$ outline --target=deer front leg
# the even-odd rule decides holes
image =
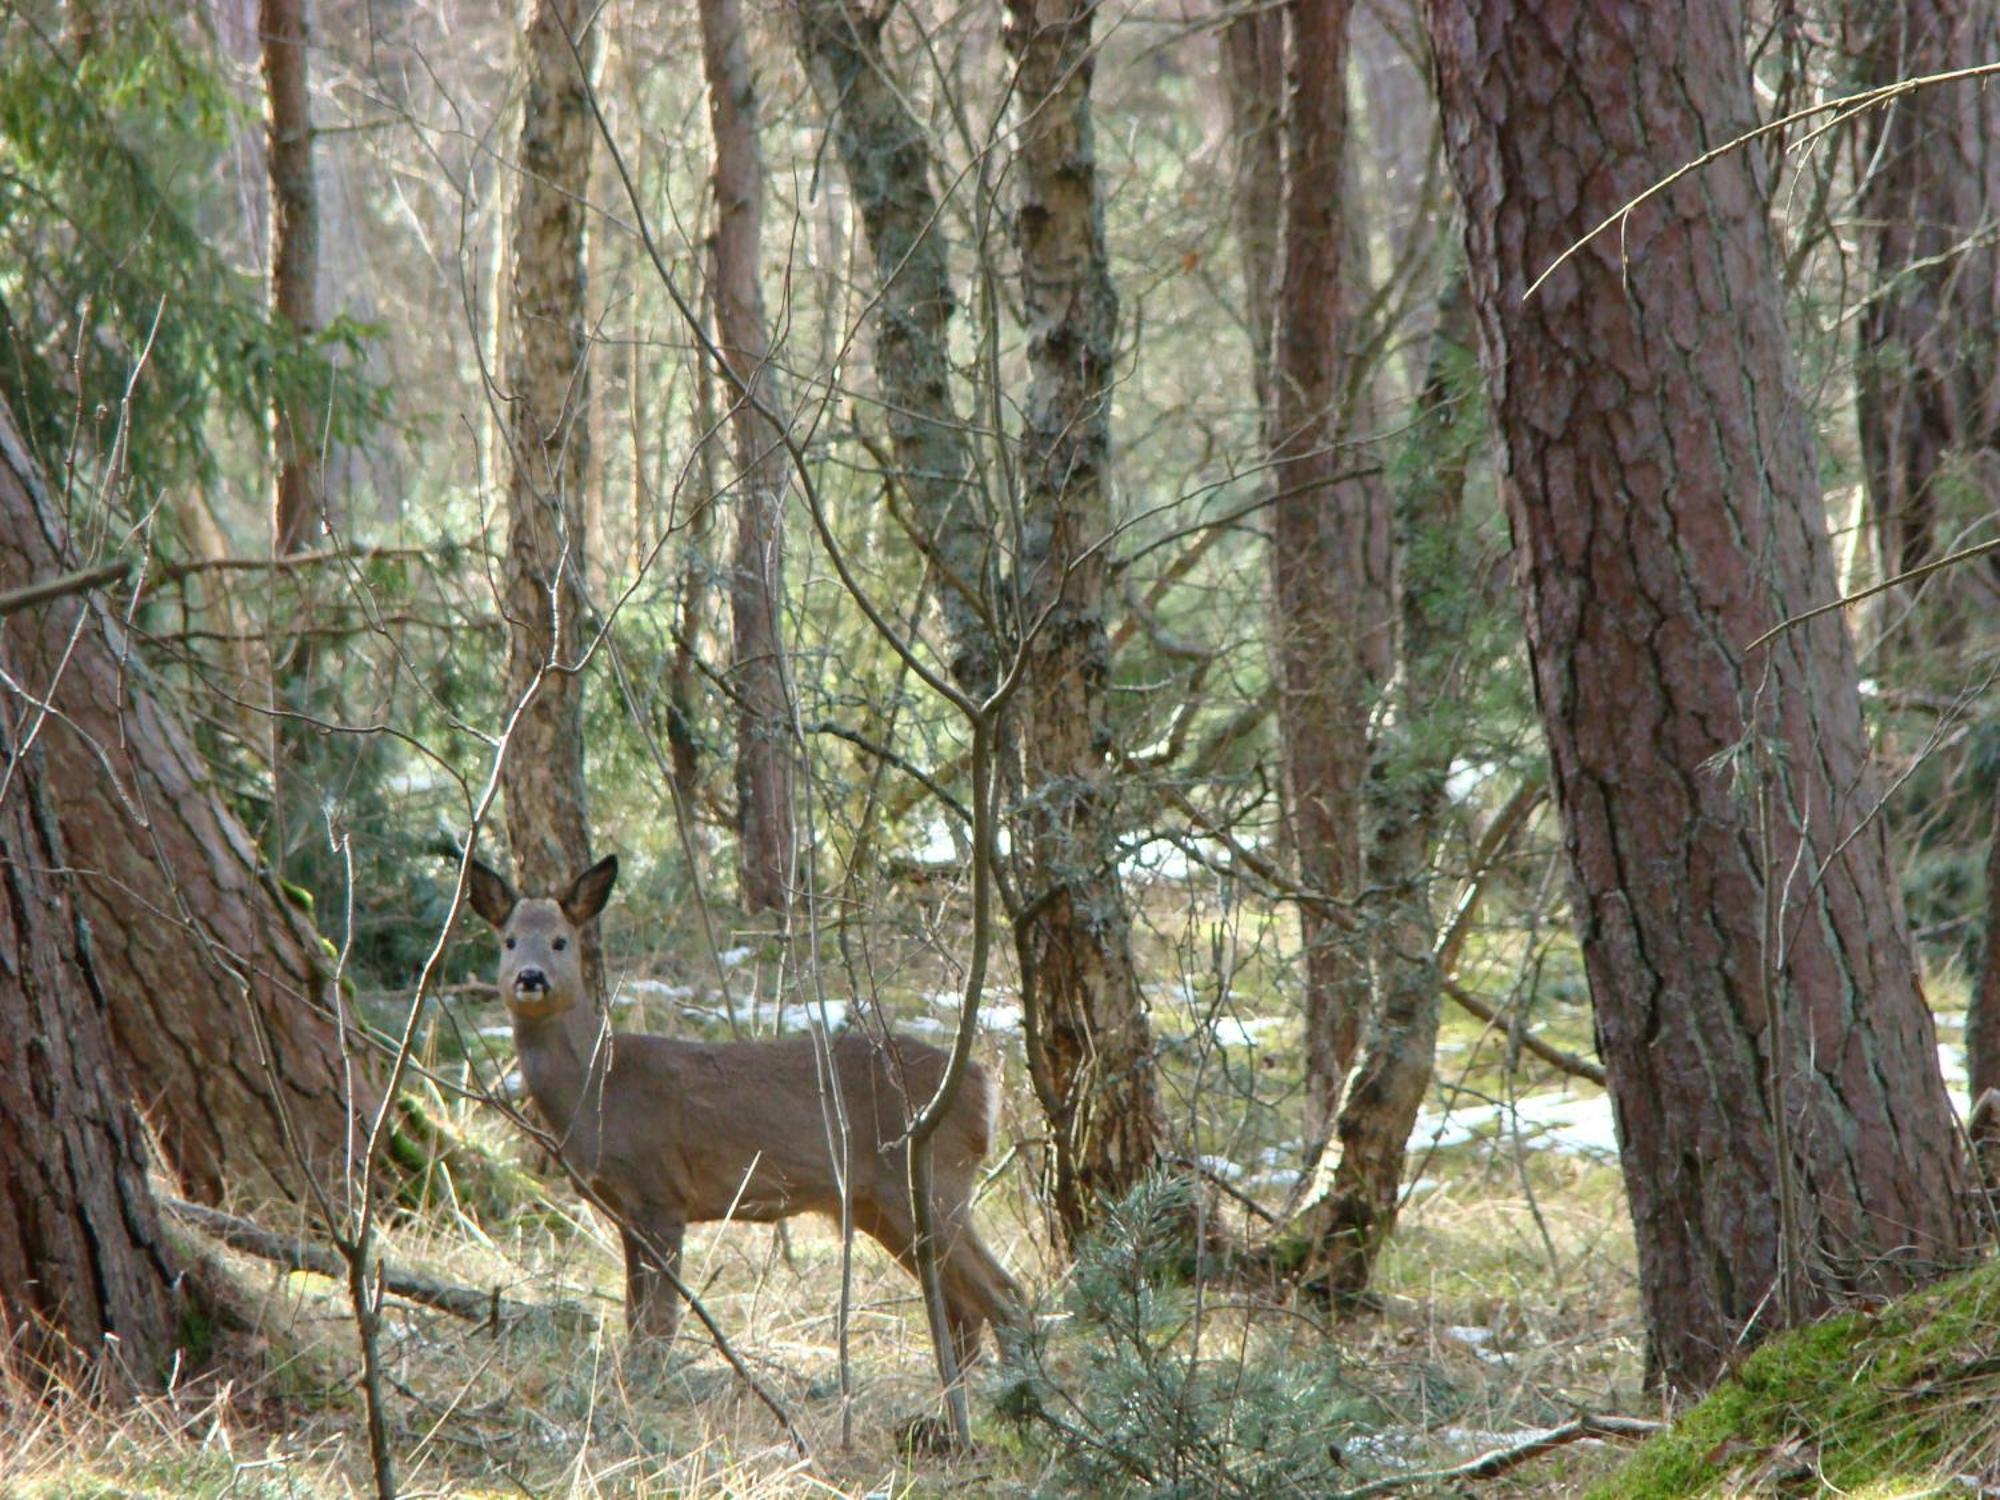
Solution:
[[[671,1339],[677,1331],[684,1305],[671,1277],[678,1277],[685,1226],[681,1220],[660,1215],[635,1218],[620,1230],[626,1264],[627,1286],[626,1311],[628,1330],[634,1338]]]

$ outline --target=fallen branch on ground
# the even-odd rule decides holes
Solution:
[[[1456,1467],[1384,1477],[1350,1490],[1338,1492],[1335,1500],[1359,1500],[1409,1487],[1448,1485],[1468,1480],[1492,1478],[1568,1443],[1588,1438],[1643,1438],[1664,1430],[1668,1424],[1654,1420],[1613,1415],[1585,1414],[1514,1446],[1493,1450]]]
[[[386,1292],[434,1308],[475,1323],[487,1323],[497,1329],[500,1320],[515,1321],[538,1314],[549,1316],[560,1326],[581,1328],[593,1321],[579,1306],[569,1303],[530,1304],[502,1298],[496,1288],[486,1291],[398,1270],[381,1262],[377,1271]],[[348,1274],[346,1263],[335,1251],[300,1238],[284,1236],[228,1212],[169,1197],[163,1205],[177,1219],[228,1246],[296,1271],[305,1271],[343,1282]]]

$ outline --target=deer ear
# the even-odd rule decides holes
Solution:
[[[558,901],[566,917],[576,926],[581,927],[599,915],[607,903],[618,874],[618,861],[616,855],[609,855],[577,876],[566,893]]]
[[[507,880],[475,857],[469,863],[469,900],[475,912],[496,929],[504,926],[520,899],[519,894]]]

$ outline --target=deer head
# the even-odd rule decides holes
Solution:
[[[469,894],[473,909],[500,934],[502,951],[497,985],[512,1017],[532,1022],[558,1016],[585,999],[579,933],[604,910],[619,871],[615,854],[579,873],[564,893],[553,897],[522,897],[508,880],[476,859],[471,862]]]

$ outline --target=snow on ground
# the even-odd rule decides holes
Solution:
[[[1602,1092],[1583,1095],[1535,1095],[1517,1100],[1511,1109],[1503,1104],[1484,1104],[1421,1112],[1410,1139],[1411,1150],[1453,1146],[1518,1130],[1523,1145],[1529,1149],[1555,1151],[1564,1154],[1615,1160],[1617,1141],[1610,1097]]]

